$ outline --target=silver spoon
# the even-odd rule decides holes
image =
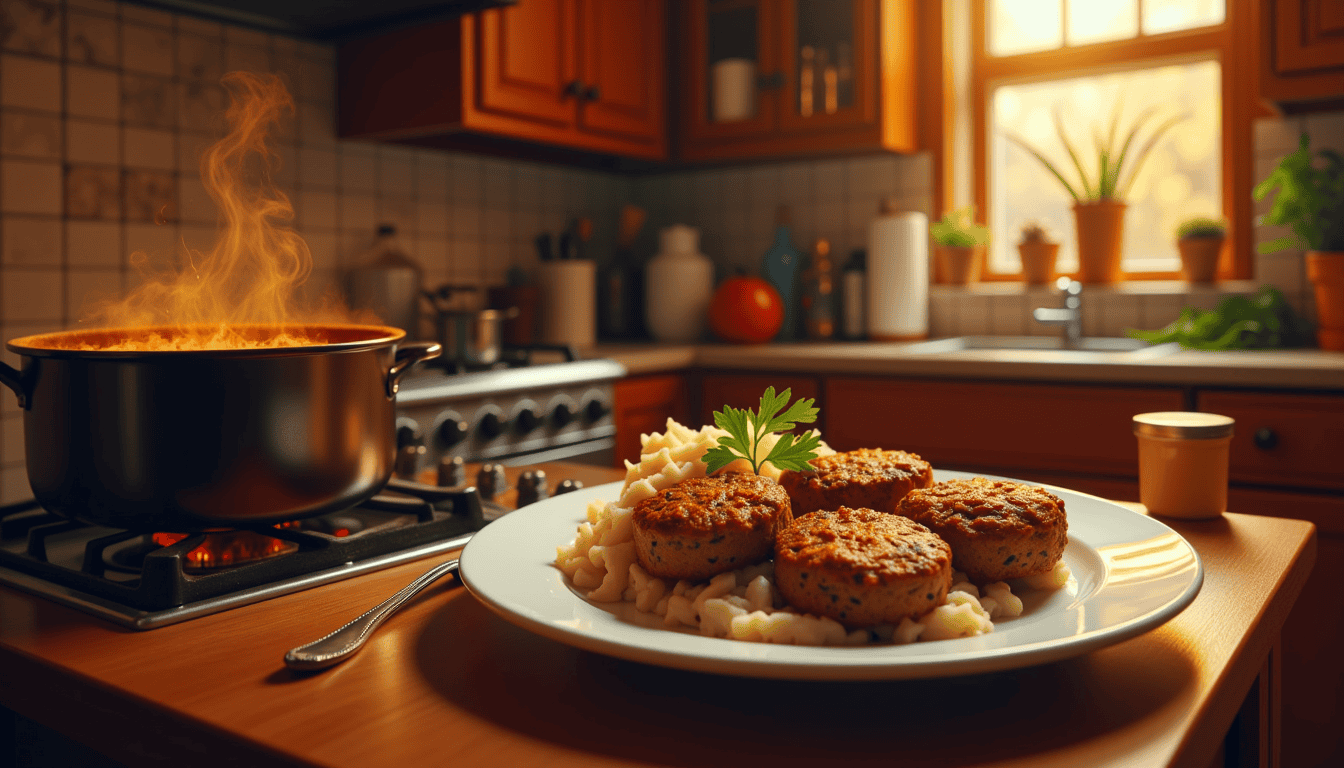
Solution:
[[[307,671],[321,670],[338,664],[357,652],[376,628],[411,599],[443,576],[457,572],[459,560],[455,558],[434,567],[385,601],[321,639],[295,648],[287,652],[284,657],[285,664],[292,669]]]

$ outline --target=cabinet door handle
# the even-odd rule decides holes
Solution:
[[[570,80],[564,87],[562,91],[562,97],[568,97],[581,98],[583,91],[583,84],[577,80]]]
[[[597,85],[591,85],[582,90],[581,99],[585,101],[597,101],[600,97],[600,91]]]
[[[1257,429],[1253,436],[1253,443],[1259,449],[1267,451],[1274,448],[1278,445],[1279,437],[1274,429],[1267,427]]]

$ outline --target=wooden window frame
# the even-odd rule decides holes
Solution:
[[[1153,35],[1142,34],[1130,39],[1064,47],[1046,51],[995,57],[987,55],[987,0],[971,0],[971,43],[970,112],[974,200],[978,211],[988,213],[987,142],[987,98],[990,84],[1009,81],[1026,82],[1064,79],[1082,74],[1103,74],[1176,61],[1215,59],[1221,66],[1222,130],[1222,206],[1227,221],[1230,256],[1220,264],[1218,279],[1252,279],[1255,270],[1251,239],[1253,224],[1253,162],[1252,121],[1260,112],[1257,98],[1253,0],[1227,0],[1225,20],[1219,25]],[[1179,270],[1156,272],[1123,272],[1121,281],[1182,280]],[[993,273],[983,262],[980,280],[987,282],[1021,281],[1021,273]],[[987,263],[987,253],[979,257]]]

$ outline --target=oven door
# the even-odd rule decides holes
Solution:
[[[612,467],[616,465],[615,437],[603,437],[563,446],[490,459],[490,461],[507,466],[524,466],[548,462],[563,461],[606,467]]]

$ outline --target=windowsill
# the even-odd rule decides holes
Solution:
[[[1208,284],[1200,284],[1177,280],[1155,280],[1124,282],[1109,284],[1083,284],[1083,294],[1131,296],[1165,296],[1254,294],[1261,285],[1254,280],[1229,280]],[[964,286],[937,284],[931,286],[931,293],[936,294],[992,296],[1019,295],[1051,295],[1060,292],[1052,284],[1028,286],[1020,282],[979,282]]]

